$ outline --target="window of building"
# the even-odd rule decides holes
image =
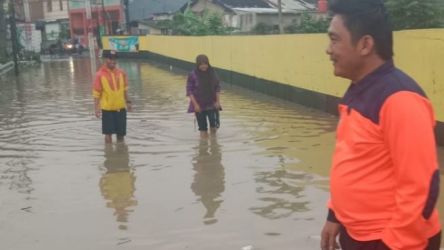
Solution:
[[[59,0],[59,7],[61,8],[59,8],[62,12],[63,8],[63,0]]]

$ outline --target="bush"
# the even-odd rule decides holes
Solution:
[[[210,35],[223,35],[231,33],[231,28],[225,27],[222,21],[222,16],[216,13],[205,12],[202,17],[196,15],[189,10],[187,10],[183,13],[179,13],[174,16],[172,22],[162,22],[161,24],[169,29],[173,35],[181,35],[190,36],[195,35],[199,36]]]
[[[386,0],[386,4],[395,30],[410,29],[435,28],[444,27],[444,1],[440,0]]]
[[[255,34],[273,34],[278,33],[278,29],[277,29],[272,25],[264,23],[259,23],[253,28],[252,32]]]
[[[299,24],[296,19],[290,26],[285,27],[285,32],[288,33],[326,33],[328,29],[330,20],[326,18],[314,19],[313,16],[308,13],[303,13],[300,20]]]

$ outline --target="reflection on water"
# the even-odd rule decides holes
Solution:
[[[205,224],[213,224],[217,222],[216,216],[215,215],[217,210],[223,202],[221,195],[225,188],[225,177],[224,168],[221,162],[222,158],[220,146],[215,135],[213,135],[208,138],[203,138],[199,141],[199,145],[196,149],[196,154],[193,158],[193,169],[195,173],[191,188],[195,195],[199,197],[206,210],[205,216],[203,216]]]
[[[261,194],[260,200],[265,204],[260,207],[252,207],[250,210],[257,214],[265,217],[269,219],[278,219],[288,217],[296,212],[304,212],[310,210],[307,206],[309,202],[305,199],[303,192],[305,185],[291,185],[291,182],[295,180],[303,180],[311,177],[305,173],[292,173],[282,169],[269,172],[258,172],[255,179],[259,186],[256,191]]]
[[[104,152],[105,159],[103,164],[106,169],[100,181],[100,189],[103,196],[107,202],[105,206],[114,209],[114,214],[121,230],[126,230],[127,228],[126,224],[128,221],[129,214],[134,211],[133,208],[137,205],[137,201],[134,197],[135,185],[135,176],[129,165],[129,157],[128,146],[123,143],[114,144],[106,144]]]

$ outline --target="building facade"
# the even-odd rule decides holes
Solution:
[[[190,9],[195,15],[202,15],[206,12],[210,12],[217,13],[222,16],[224,25],[230,27],[235,28],[237,32],[244,33],[250,32],[259,24],[266,24],[274,27],[279,25],[278,10],[278,0],[194,0],[184,5],[180,10]],[[282,16],[283,25],[286,26],[298,21],[303,13],[305,12],[316,13],[316,6],[308,2],[301,0],[281,0]]]
[[[77,0],[69,0],[69,18],[70,22],[69,26],[71,35],[72,38],[79,42],[82,46],[87,47],[88,41],[88,32],[91,31],[96,38],[97,38],[103,35],[115,35],[123,32],[125,23],[124,8],[120,0],[92,0],[90,6],[91,19],[88,20],[85,2]]]

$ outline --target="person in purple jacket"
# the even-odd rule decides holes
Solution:
[[[209,123],[211,132],[214,134],[219,126],[219,110],[221,110],[220,99],[220,83],[215,71],[210,65],[208,57],[205,55],[198,55],[196,59],[196,68],[188,74],[186,90],[187,95],[190,99],[188,113],[195,113],[196,120],[202,137],[208,137],[208,121]]]

